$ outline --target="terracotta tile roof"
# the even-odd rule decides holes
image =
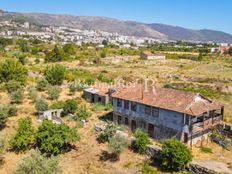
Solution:
[[[178,112],[188,114],[193,116],[197,116],[207,111],[221,109],[222,105],[205,98],[201,95],[188,92],[185,92],[172,89],[162,88],[155,88],[149,87],[146,92],[146,90],[144,90],[144,86],[140,85],[136,86],[135,86],[124,88],[113,93],[112,97],[136,102],[155,107],[161,108]]]

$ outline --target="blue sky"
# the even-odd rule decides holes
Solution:
[[[41,12],[61,14],[86,15],[89,16],[104,16],[127,20],[131,20],[149,23],[162,23],[196,29],[201,29],[206,28],[224,31],[232,34],[232,0],[1,0],[0,4],[0,8],[4,10],[19,12]]]

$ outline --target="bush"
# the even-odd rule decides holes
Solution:
[[[12,60],[6,60],[5,62],[0,64],[0,80],[4,82],[7,82],[11,80],[14,80],[21,83],[22,84],[24,84],[26,80],[27,76],[27,71],[25,67],[20,63],[18,61]]]
[[[185,168],[188,163],[192,161],[192,154],[188,147],[179,141],[173,138],[168,140],[167,140],[163,143],[162,148],[162,167],[166,168],[165,169],[177,171]]]
[[[6,85],[7,91],[10,93],[15,91],[19,89],[22,89],[22,84],[20,82],[13,80],[11,80],[7,82]]]
[[[37,81],[37,86],[36,87],[38,91],[45,91],[48,85],[48,81],[44,78],[40,79]]]
[[[45,73],[46,80],[52,85],[60,85],[62,84],[64,79],[65,79],[66,68],[64,66],[57,64],[46,68]]]
[[[143,132],[141,129],[137,129],[135,132],[134,137],[135,135],[135,138],[134,149],[138,152],[142,154],[145,153],[147,145],[151,144],[149,137],[147,134],[148,133]]]
[[[97,139],[98,141],[98,142],[102,143],[109,142],[110,138],[112,138],[116,133],[117,129],[115,125],[113,124],[108,124],[103,132],[99,135]]]
[[[62,123],[63,124],[58,125],[51,122],[53,121],[45,120],[44,120],[40,126],[39,126],[37,134],[37,139],[36,137],[38,147],[39,149],[42,153],[45,153],[50,156],[51,155],[57,155],[66,150],[67,150],[68,145],[72,142],[75,142],[79,140],[79,135],[77,134],[75,129],[70,128],[66,125]]]
[[[79,107],[76,112],[76,114],[80,120],[87,120],[91,115],[91,113],[87,112],[86,108],[84,107]]]
[[[27,156],[26,156],[18,163],[15,174],[58,174],[62,173],[61,167],[59,165],[59,160],[57,157],[53,157],[47,158],[46,156],[42,155],[40,151],[37,149],[35,150],[31,150]]]
[[[8,111],[5,107],[1,106],[0,107],[0,129],[4,128],[6,125],[6,124],[8,117]]]
[[[42,98],[38,98],[40,99],[37,99],[35,103],[35,107],[38,112],[40,111],[44,111],[48,110],[48,104],[46,100]]]
[[[78,88],[76,84],[75,83],[71,83],[69,86],[69,91],[71,95],[75,95],[75,94],[78,90]]]
[[[19,89],[15,91],[10,94],[11,102],[12,103],[16,104],[20,104],[22,102],[23,98],[23,91],[20,89]]]
[[[8,116],[10,117],[11,116],[15,116],[16,115],[18,110],[16,106],[17,105],[10,105],[6,106],[6,107],[8,111]]]
[[[77,104],[76,100],[72,99],[71,99],[69,100],[68,100],[65,102],[63,110],[64,110],[64,114],[74,114],[77,109]]]
[[[35,103],[38,97],[38,93],[35,87],[31,86],[30,85],[27,89],[29,97],[29,99],[33,101],[33,103]]]
[[[52,103],[52,105],[48,108],[53,109],[63,109],[65,104],[65,102],[63,101],[58,101],[54,103]]]
[[[57,100],[59,97],[61,90],[59,86],[48,86],[47,88],[48,98],[51,100]]]
[[[52,51],[47,53],[45,59],[46,62],[56,62],[61,61],[66,59],[66,56],[63,49],[60,47],[56,45]]]
[[[129,144],[126,138],[121,136],[117,134],[116,135],[111,138],[110,138],[108,146],[109,150],[115,158],[115,159],[119,159],[119,157],[123,150],[127,147],[128,147],[128,143]]]
[[[28,116],[27,118],[21,119],[20,119],[18,123],[18,127],[16,135],[11,139],[10,143],[12,148],[17,152],[22,152],[26,150],[32,146],[35,142],[35,130],[32,126],[32,122],[30,118]]]
[[[153,167],[152,166],[150,161],[145,161],[142,166],[142,168],[141,173],[144,174],[156,174],[157,173],[157,169]]]

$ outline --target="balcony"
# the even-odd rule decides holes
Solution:
[[[222,122],[223,118],[221,114],[215,114],[213,118],[209,118],[204,120],[204,121],[194,123],[192,127],[192,131],[193,133],[197,133],[211,128],[214,127]]]

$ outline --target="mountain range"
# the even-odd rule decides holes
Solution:
[[[142,37],[149,37],[157,39],[164,39],[179,40],[199,42],[210,42],[208,41],[217,42],[223,42],[232,43],[232,35],[224,32],[206,29],[198,30],[189,29],[177,26],[173,26],[164,24],[156,23],[149,24],[140,22],[132,21],[124,21],[112,18],[105,17],[85,16],[61,15],[54,14],[36,13],[26,13],[8,12],[1,10],[0,13],[0,20],[12,19],[15,20],[27,21],[37,25],[54,26],[59,26],[70,27],[79,29],[94,30],[99,30],[108,32],[112,33],[116,33],[123,35]]]

